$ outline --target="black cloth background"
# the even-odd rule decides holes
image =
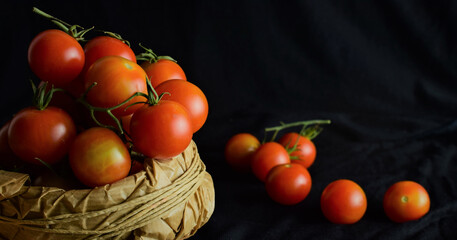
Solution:
[[[136,53],[140,51],[136,44],[142,42],[160,55],[169,55],[177,59],[191,81],[201,88],[209,99],[210,111],[206,124],[194,137],[201,156],[214,179],[216,194],[216,207],[212,219],[191,239],[456,239],[457,211],[457,50],[457,2],[452,1],[154,1],[93,1],[8,1],[2,4],[0,19],[2,34],[2,60],[0,75],[2,124],[29,102],[31,91],[28,80],[34,77],[27,66],[27,46],[35,34],[54,25],[32,13],[32,5],[72,23],[88,27],[93,26],[119,33],[131,42]],[[309,169],[313,183],[309,196],[296,206],[282,206],[269,199],[262,184],[253,177],[236,173],[225,163],[223,151],[226,141],[237,132],[250,132],[262,140],[263,128],[278,125],[280,121],[289,122],[311,119],[329,119],[333,122],[314,140],[318,150],[316,162]],[[339,178],[353,179],[364,189],[368,199],[368,208],[364,218],[352,225],[338,225],[328,222],[321,213],[319,203],[320,194],[327,184]],[[420,220],[401,224],[390,222],[382,210],[382,196],[390,185],[399,180],[416,180],[428,190],[431,200],[431,211]]]

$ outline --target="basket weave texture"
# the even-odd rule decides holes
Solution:
[[[184,239],[190,237],[210,219],[215,207],[215,197],[213,181],[198,153],[196,144],[193,140],[185,151],[171,161],[161,162],[150,159],[146,159],[144,164],[145,170],[112,184],[91,189],[73,190],[66,191],[62,189],[53,187],[30,186],[30,179],[28,175],[0,170],[0,237],[4,239],[111,239]]]

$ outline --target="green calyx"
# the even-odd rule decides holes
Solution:
[[[54,93],[60,91],[64,91],[63,89],[51,87],[48,91],[47,89],[48,83],[44,82],[37,87],[33,82],[31,79],[30,82],[32,86],[33,94],[32,105],[38,109],[39,110],[43,110],[47,108],[52,99]]]
[[[151,50],[151,49],[144,46],[140,43],[139,45],[145,52],[136,55],[137,60],[140,61],[146,61],[152,63],[154,63],[162,59],[171,60],[169,61],[177,62],[177,61],[169,56],[159,56]]]

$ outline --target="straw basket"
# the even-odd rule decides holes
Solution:
[[[112,184],[92,189],[72,190],[66,191],[62,189],[53,187],[30,186],[30,180],[29,175],[0,170],[0,237],[6,239],[113,239],[184,239],[191,236],[208,221],[214,210],[215,198],[213,182],[211,176],[205,171],[205,166],[198,153],[196,144],[192,141],[184,152],[169,162],[160,162],[149,159],[145,159],[145,170]]]

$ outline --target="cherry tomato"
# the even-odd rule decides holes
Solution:
[[[310,167],[314,163],[316,156],[316,148],[313,142],[309,138],[302,136],[297,133],[291,132],[292,133],[287,133],[280,138],[278,142],[285,147],[291,149],[297,143],[296,150],[290,153],[291,161],[301,164],[306,168]]]
[[[191,121],[187,111],[182,105],[173,101],[161,100],[155,105],[147,105],[137,110],[132,116],[130,126],[130,135],[134,145],[135,149],[146,156],[160,160],[168,159],[178,155],[184,151],[191,142],[193,134]]]
[[[202,91],[194,84],[184,80],[179,80],[175,79],[163,82],[157,86],[156,90],[158,94],[167,92],[170,94],[165,94],[162,99],[175,101],[181,104],[188,110],[192,123],[193,133],[197,132],[204,124],[207,118],[208,114],[208,103],[206,97]]]
[[[98,127],[94,127],[83,132],[78,135],[71,147],[69,155],[69,163],[76,177],[85,185],[91,187],[101,186],[113,183],[128,176],[131,166],[131,159],[128,150],[121,139],[112,131],[106,128]]]
[[[362,188],[356,183],[350,180],[344,179],[340,179],[329,184],[322,193],[320,202],[322,211],[325,217],[330,221],[337,224],[352,224],[360,220],[366,212],[367,206],[367,201],[366,196]]]
[[[285,164],[290,163],[289,155],[283,146],[276,142],[268,142],[261,145],[252,156],[251,164],[251,168],[255,176],[261,181],[265,182],[268,172],[274,167],[281,164]]]
[[[23,160],[30,163],[38,164],[42,164],[36,157],[49,164],[54,164],[63,158],[68,152],[69,148],[73,141],[76,135],[76,128],[72,119],[67,113],[59,108],[53,107],[48,107],[42,111],[32,107],[29,107],[22,110],[13,117],[8,132],[8,138],[9,144],[14,153]]]
[[[166,59],[161,59],[156,62],[152,62],[147,61],[142,63],[141,66],[145,71],[153,87],[155,88],[163,82],[168,80],[175,79],[187,80],[186,76],[183,70],[176,62]]]
[[[30,43],[28,51],[28,62],[31,69],[40,80],[49,82],[55,86],[60,87],[65,85],[77,78],[83,68],[85,60],[84,50],[78,42],[72,37],[63,31],[54,29],[50,29],[39,33]]]
[[[278,165],[271,169],[268,174],[266,180],[266,189],[269,196],[275,201],[281,204],[286,205],[293,205],[298,203],[305,199],[308,195],[311,189],[312,182],[311,177],[307,169],[301,165],[296,163],[291,163],[289,164],[284,164]]]
[[[120,104],[137,92],[147,93],[146,75],[143,69],[134,62],[118,56],[106,56],[97,60],[88,70],[85,79],[85,88],[88,89],[94,82],[98,83],[87,93],[87,101],[93,106],[106,108],[113,107]],[[131,114],[141,107],[141,104],[133,105],[129,107],[128,106],[136,102],[144,102],[145,98],[140,96],[136,96],[121,107],[114,110],[112,112],[115,116],[119,117]]]
[[[429,212],[430,206],[430,199],[428,193],[424,187],[417,183],[412,181],[401,181],[396,183],[389,187],[384,196],[383,203],[384,210],[386,214],[392,221],[400,223],[419,219]]]
[[[237,171],[246,173],[251,171],[251,160],[254,153],[260,145],[259,141],[256,137],[249,133],[240,133],[233,136],[227,141],[224,152],[227,163],[233,168]]]

